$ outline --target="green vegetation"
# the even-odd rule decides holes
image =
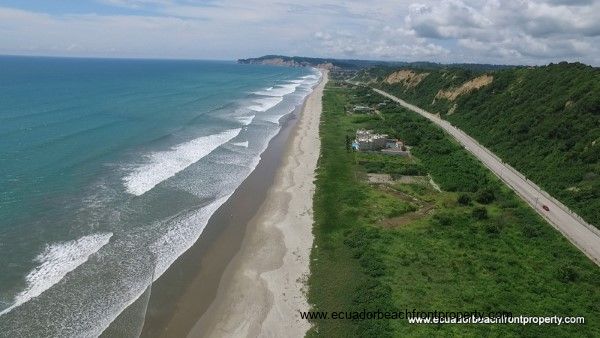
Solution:
[[[303,66],[316,66],[329,63],[339,68],[339,71],[359,70],[372,67],[386,71],[393,67],[407,66],[428,69],[438,69],[448,67],[458,67],[468,69],[485,71],[489,70],[509,68],[513,68],[515,66],[482,64],[459,64],[447,65],[430,62],[413,62],[391,61],[364,60],[348,59],[317,58],[296,56],[270,55],[265,55],[257,58],[239,59],[238,63],[259,63],[274,59],[280,59],[287,62],[294,62]]]
[[[467,153],[428,121],[413,113],[391,106],[382,109],[383,119],[374,115],[347,115],[345,105],[365,99],[359,90],[344,88],[330,82],[325,91],[321,130],[322,149],[317,175],[314,205],[314,246],[311,256],[311,275],[309,279],[309,301],[314,311],[400,311],[416,309],[422,311],[510,311],[515,315],[586,316],[586,325],[559,326],[515,325],[410,325],[404,320],[315,320],[308,336],[337,337],[470,336],[600,336],[600,270]],[[359,153],[346,150],[346,137],[359,128],[369,128],[405,140],[411,148],[412,157],[404,158],[375,153]],[[368,174],[388,174],[397,180],[386,183],[369,183]],[[438,192],[429,181],[428,174],[443,190]]]
[[[458,201],[459,204],[464,205],[470,205],[471,203],[471,198],[469,194],[464,194],[464,193],[460,195],[457,201]]]
[[[483,73],[463,69],[423,70],[413,69],[418,73],[429,73],[416,87],[408,88],[399,83],[390,85],[383,81],[390,72],[383,74],[380,68],[372,71],[380,87],[429,111],[440,114],[480,142],[592,224],[600,227],[600,69],[577,63],[562,63],[539,67],[532,67],[500,70],[489,74],[493,76],[493,83],[457,97],[454,101],[436,96],[440,90],[451,90]]]

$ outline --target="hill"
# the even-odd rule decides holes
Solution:
[[[426,69],[410,67],[391,69],[375,68],[359,72],[356,78],[371,84],[443,117],[469,134],[594,225],[600,226],[600,69],[578,63],[562,63],[544,66],[515,68],[487,71],[450,67],[439,69]]]
[[[449,67],[454,67],[482,71],[488,71],[515,67],[513,66],[482,64],[456,64],[448,65],[430,62],[415,62],[393,61],[364,60],[350,59],[317,58],[294,56],[266,55],[256,58],[239,59],[237,63],[246,64],[264,64],[285,66],[298,67],[308,67],[328,66],[328,68],[340,70],[352,70],[356,71],[368,68],[373,69],[377,67],[386,71],[399,67],[410,67],[422,69],[439,69]]]

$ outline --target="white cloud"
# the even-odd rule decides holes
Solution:
[[[438,41],[455,41],[461,53],[475,55],[481,52],[481,59],[501,63],[540,63],[563,60],[582,60],[589,63],[599,64],[600,27],[600,21],[595,13],[600,13],[600,5],[598,1],[575,1],[567,5],[567,1],[549,1],[545,2],[525,1],[477,1],[443,0],[434,4],[413,6],[406,17],[404,24],[418,36]]]
[[[48,14],[0,7],[0,53],[143,57],[234,58],[274,53],[298,55],[403,60],[423,60],[443,62],[543,63],[565,59],[600,64],[600,0],[440,0],[350,0],[342,2],[330,0],[281,0],[274,2],[257,0],[95,0],[100,4],[123,10],[127,15],[68,14]]]
[[[141,8],[150,5],[168,5],[173,2],[169,0],[101,0],[101,2],[111,5],[124,7],[131,8]]]

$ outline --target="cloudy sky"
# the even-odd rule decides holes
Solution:
[[[509,64],[540,64],[565,60],[600,65],[600,0],[437,0],[354,0],[344,1],[320,0],[98,0],[0,0],[0,54],[130,57],[232,59],[272,54],[391,60],[450,62],[479,62]]]

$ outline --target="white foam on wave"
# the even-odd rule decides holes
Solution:
[[[279,86],[267,88],[266,90],[254,92],[254,94],[266,96],[284,96],[293,93],[300,84],[301,83],[286,83],[288,84],[277,85]]]
[[[252,121],[254,119],[255,115],[249,115],[247,116],[237,116],[236,119],[241,123],[244,125],[249,125]]]
[[[210,218],[218,208],[226,202],[234,192],[232,192],[218,198],[210,204],[190,214],[181,217],[177,217],[170,222],[167,232],[149,246],[150,248],[157,258],[153,280],[157,280],[173,263],[177,258],[187,250],[196,242],[203,232]],[[260,160],[260,156],[253,156],[246,174],[238,177],[240,184],[255,169]],[[262,154],[268,146],[269,142],[279,131],[279,128],[269,133],[258,154]],[[231,143],[237,146],[247,145],[249,141],[243,142]],[[142,293],[135,298],[130,300],[126,305],[133,303]]]
[[[113,233],[103,233],[85,236],[78,239],[66,242],[47,245],[44,251],[35,258],[35,262],[41,263],[31,271],[25,278],[27,285],[25,290],[16,295],[13,304],[0,312],[1,316],[11,311],[15,308],[40,295],[45,291],[62,280],[67,274],[86,262],[91,255],[95,253],[108,243]]]
[[[283,101],[283,97],[279,96],[268,96],[270,97],[266,97],[254,100],[254,104],[248,107],[250,109],[255,111],[262,112],[266,111],[271,108]]]
[[[220,197],[216,198],[213,202],[190,214],[181,217],[177,217],[170,222],[168,226],[168,231],[157,240],[150,245],[150,249],[154,253],[157,260],[155,265],[154,280],[156,280],[170,267],[177,258],[191,247],[196,242],[203,232],[210,218],[233,194],[235,189]],[[260,161],[260,155],[253,156],[246,173],[236,179],[241,183],[252,173]],[[275,130],[269,134],[261,149],[257,154],[262,154],[268,146],[269,142],[279,131]],[[247,145],[248,141],[231,144],[235,145]]]
[[[139,196],[150,190],[160,183],[176,174],[204,157],[221,145],[229,141],[235,137],[240,133],[241,128],[223,131],[217,134],[201,137],[181,144],[176,146],[170,150],[158,152],[148,155],[149,163],[142,165],[123,178],[125,187],[129,193]]]
[[[232,193],[217,199],[210,204],[198,210],[191,215],[174,220],[168,231],[150,246],[151,251],[155,254],[157,260],[154,275],[154,280],[158,279],[179,256],[187,250],[197,241],[212,215],[233,193]]]
[[[288,80],[288,84],[284,85],[288,92],[291,90],[293,92],[299,87],[300,87],[308,91],[304,94],[306,94],[303,99],[312,91],[311,89],[320,79],[322,74],[316,69],[314,74],[303,76],[298,79]],[[254,117],[254,119],[271,123],[278,124],[280,119],[289,112],[281,114],[260,114]],[[273,88],[272,92],[275,92],[277,90],[277,86]]]
[[[260,120],[264,122],[269,122],[275,124],[279,124],[280,119],[287,114],[278,114],[276,115],[265,115],[260,117]]]
[[[158,279],[178,257],[193,245],[201,235],[212,214],[232,195],[225,191],[221,197],[197,211],[175,218],[166,224],[161,225],[168,225],[167,229],[158,240],[153,234],[150,247],[157,258],[155,274],[147,278],[138,280],[138,275],[128,273],[126,281],[136,283],[128,283],[122,284],[132,288],[123,293],[117,288],[108,288],[110,297],[102,297],[102,293],[98,293],[97,297],[110,298],[105,303],[118,299],[118,304],[99,308],[97,303],[93,303],[81,309],[81,312],[74,315],[82,329],[76,332],[71,330],[72,336],[99,336],[119,314],[141,296],[145,294],[149,281]],[[183,144],[175,147],[168,151],[154,153],[148,156],[150,160],[148,165],[160,166],[159,158],[174,156],[168,153],[176,152],[181,148],[185,148]],[[257,154],[261,154],[267,147],[270,139],[277,134],[278,129],[269,130],[264,144],[253,142],[253,147],[258,149]],[[253,156],[248,167],[248,173],[236,178],[240,182],[252,172],[260,160],[260,156]],[[82,258],[86,254],[84,262],[88,260],[94,252],[88,255],[86,251],[80,248],[72,250],[80,253]],[[81,314],[93,313],[95,320],[89,322],[81,319]],[[104,234],[109,236],[104,244],[97,246],[96,252],[109,242],[111,234]],[[88,266],[79,269],[75,267],[70,271],[78,269],[74,272],[85,270]],[[71,287],[65,283],[56,287]],[[19,315],[16,311],[6,317]],[[247,142],[231,143],[238,146]],[[69,242],[57,244],[69,246]],[[132,175],[139,171],[146,170],[138,168]],[[133,287],[139,282],[142,287]],[[234,136],[239,134],[239,130],[235,130]],[[31,306],[39,302],[30,302]],[[115,281],[115,286],[120,281]],[[67,304],[63,304],[64,309]],[[94,292],[98,292],[95,288]]]
[[[231,143],[236,146],[248,148],[249,144],[249,142],[247,141],[243,142],[241,142]]]
[[[210,218],[218,208],[226,202],[233,193],[233,189],[231,193],[225,192],[223,196],[218,198],[213,202],[190,214],[178,217],[176,217],[166,224],[168,230],[150,245],[150,249],[157,259],[154,274],[153,280],[157,280],[177,259],[178,257],[191,247],[196,242],[203,232]],[[260,156],[253,156],[251,162],[248,167],[247,173],[237,178],[240,183],[255,169],[260,160]],[[268,146],[270,140],[278,133],[279,129],[276,129],[268,134],[265,141],[257,154],[262,154]],[[124,308],[133,303],[133,302],[144,293],[140,291],[137,296],[129,300],[124,304]],[[247,144],[247,142],[237,142],[231,144],[238,146]],[[108,325],[102,327],[102,332]],[[109,322],[113,321],[112,317]]]

